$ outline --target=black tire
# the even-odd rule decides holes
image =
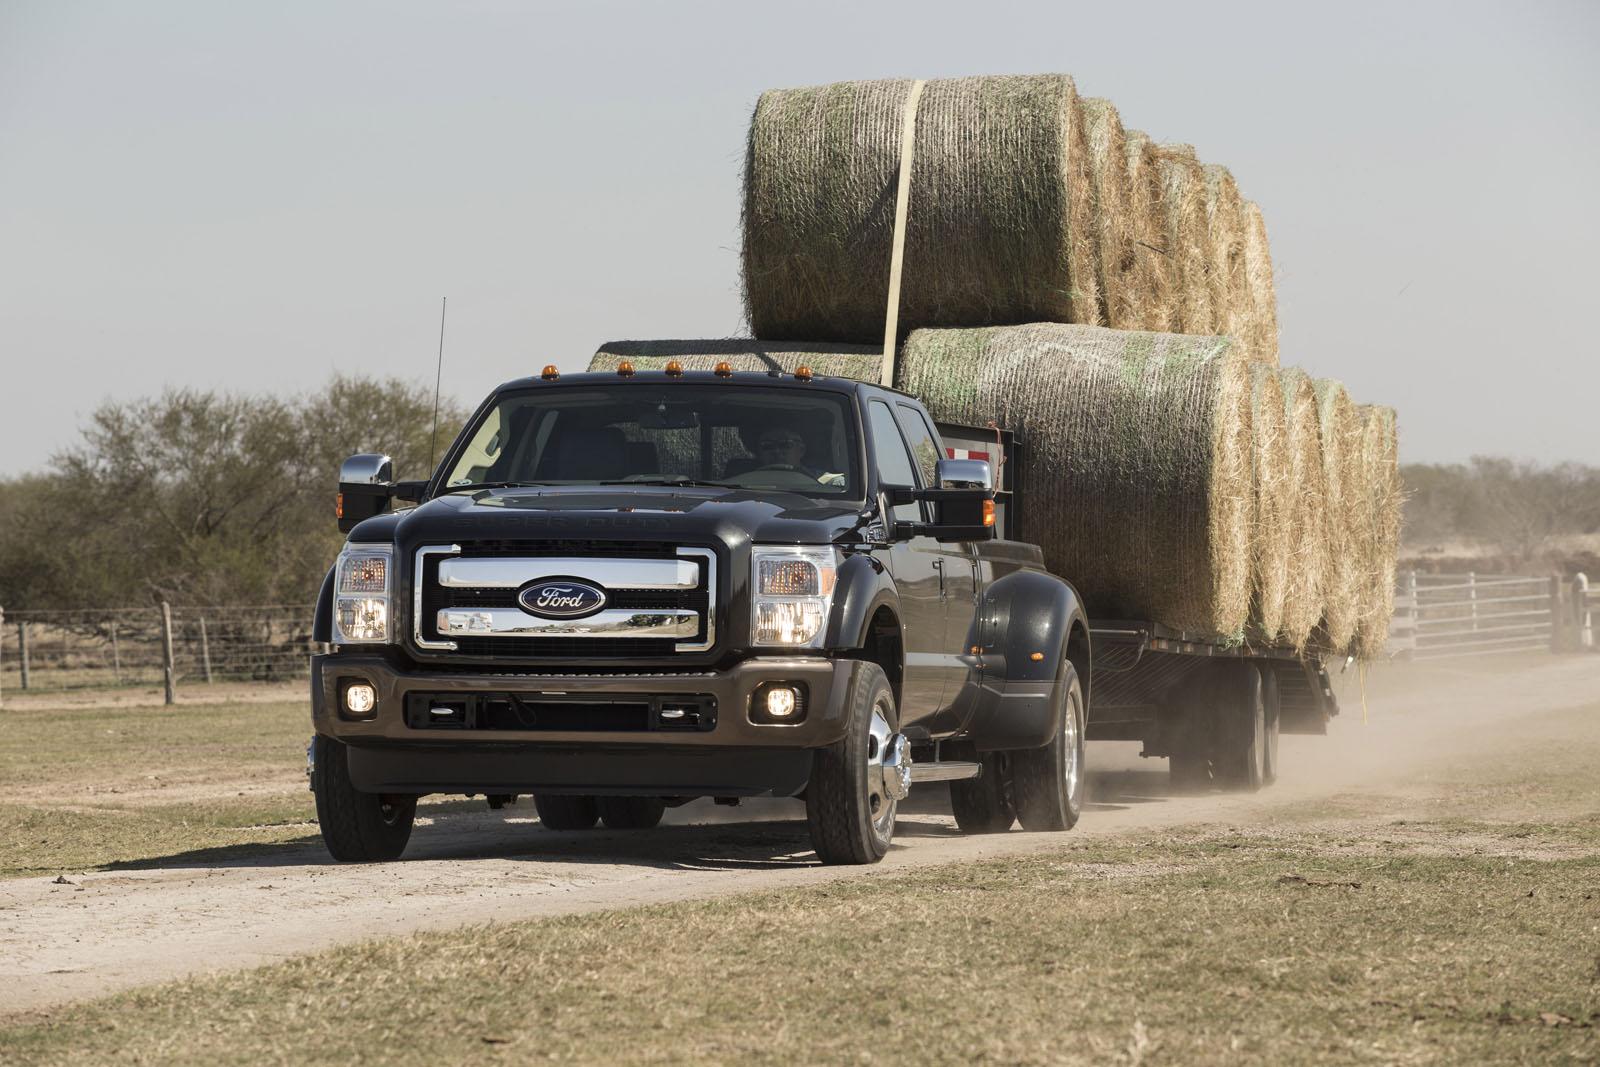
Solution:
[[[1276,781],[1279,773],[1279,747],[1281,716],[1281,705],[1276,672],[1272,670],[1263,671],[1263,695],[1265,719],[1265,739],[1263,764],[1264,774],[1264,783],[1269,785]]]
[[[898,802],[883,792],[881,782],[873,787],[869,764],[882,758],[884,738],[881,725],[875,737],[872,724],[876,713],[885,722],[891,737],[898,728],[898,716],[892,689],[883,670],[877,664],[863,663],[857,669],[847,699],[846,736],[831,746],[814,751],[812,773],[805,793],[809,836],[818,857],[824,864],[868,864],[878,862],[889,849]]]
[[[1213,780],[1212,758],[1216,728],[1216,690],[1219,678],[1214,671],[1199,671],[1189,677],[1175,699],[1175,719],[1171,724],[1169,736],[1169,778],[1171,792],[1178,794],[1190,794],[1208,792]]]
[[[1244,661],[1218,664],[1221,674],[1213,691],[1217,701],[1216,749],[1213,760],[1218,782],[1225,790],[1255,792],[1264,784],[1266,736],[1265,703],[1261,675],[1254,664]]]
[[[398,859],[406,847],[413,827],[417,798],[412,796],[379,795],[358,791],[349,777],[347,745],[319,734],[315,739],[314,771],[312,783],[319,826],[325,845],[334,859],[343,862],[385,862]]]
[[[659,798],[630,796],[626,797],[597,797],[599,816],[608,828],[616,830],[638,830],[654,828],[661,821],[665,808],[664,802]]]
[[[1024,829],[1032,831],[1059,831],[1071,829],[1081,816],[1084,791],[1086,709],[1082,689],[1074,665],[1063,659],[1062,676],[1056,688],[1060,725],[1054,738],[1041,748],[1020,750],[1011,753],[1013,791],[1018,818]]]
[[[492,810],[500,810],[509,805],[515,804],[516,800],[516,796],[511,794],[491,794],[486,796],[486,800],[488,807]]]
[[[534,798],[535,806],[541,823],[548,829],[556,831],[577,831],[592,828],[598,819],[599,811],[596,798],[591,796],[575,796],[535,793]]]
[[[948,758],[955,759],[974,759],[982,765],[982,772],[978,778],[952,781],[949,786],[952,811],[958,827],[966,834],[987,834],[1008,832],[1016,821],[1016,810],[1010,778],[1009,758],[1005,753],[995,752],[981,754],[957,752]]]
[[[1169,757],[1169,781],[1171,790],[1175,793],[1197,793],[1207,791],[1211,783],[1211,769],[1210,760],[1204,752],[1191,749],[1186,751],[1172,753]]]

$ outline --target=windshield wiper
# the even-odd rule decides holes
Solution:
[[[740,488],[729,483],[694,479],[686,477],[667,476],[661,477],[638,478],[600,481],[596,484],[608,486],[621,485],[709,487]]]
[[[494,489],[547,486],[555,484],[550,482],[526,481],[497,481],[447,487],[437,495],[445,495],[467,491],[494,490]]]

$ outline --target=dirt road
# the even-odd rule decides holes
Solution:
[[[1559,712],[1592,704],[1600,715],[1600,656],[1541,661],[1520,670],[1501,665],[1387,669],[1371,679],[1366,726],[1352,677],[1340,680],[1345,711],[1326,738],[1284,737],[1281,782],[1261,795],[1171,796],[1162,760],[1140,761],[1136,745],[1092,744],[1091,808],[1072,835],[959,836],[942,795],[930,790],[902,813],[894,851],[874,868],[820,868],[809,853],[798,803],[772,800],[729,809],[698,803],[668,813],[669,824],[649,833],[554,834],[535,825],[529,801],[501,812],[440,812],[418,828],[404,863],[375,866],[333,866],[317,846],[293,845],[220,863],[168,858],[137,868],[73,876],[64,884],[41,878],[0,882],[0,981],[8,991],[4,1013],[20,1013],[188,974],[261,964],[346,941],[430,928],[513,920],[849,878],[884,878],[908,867],[1058,848],[1076,838],[1203,823],[1248,824],[1316,810],[1316,801],[1344,792],[1380,789],[1403,797],[1410,781],[1441,759],[1489,759],[1510,737],[1531,744],[1564,744]]]

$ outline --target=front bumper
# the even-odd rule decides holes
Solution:
[[[401,668],[381,654],[341,652],[312,658],[311,687],[315,731],[350,745],[350,769],[358,787],[373,792],[553,792],[668,795],[789,795],[804,788],[812,752],[844,736],[847,692],[859,661],[806,657],[753,657],[719,671],[585,673],[442,672]],[[454,696],[513,694],[532,702],[546,699],[585,700],[679,698],[715,708],[715,724],[703,729],[472,729],[417,728],[415,700],[408,723],[408,697],[421,694],[446,700]],[[790,725],[757,724],[750,719],[751,696],[766,682],[801,683],[807,694],[804,720]],[[370,719],[354,720],[340,714],[342,688],[354,680],[375,688],[378,702]]]

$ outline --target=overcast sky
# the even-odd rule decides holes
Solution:
[[[855,3],[757,4],[76,3],[0,1],[0,475],[41,468],[99,401],[158,392],[164,385],[243,390],[313,390],[335,370],[433,379],[440,295],[450,296],[444,388],[465,401],[548,362],[576,370],[605,339],[740,335],[738,185],[747,115],[762,88],[856,78],[1068,71],[1084,94],[1110,97],[1128,124],[1227,164],[1266,213],[1278,271],[1283,361],[1346,380],[1357,398],[1399,407],[1405,460],[1447,461],[1482,453],[1600,462],[1600,352],[1593,320],[1600,261],[1600,3],[1166,4]]]

